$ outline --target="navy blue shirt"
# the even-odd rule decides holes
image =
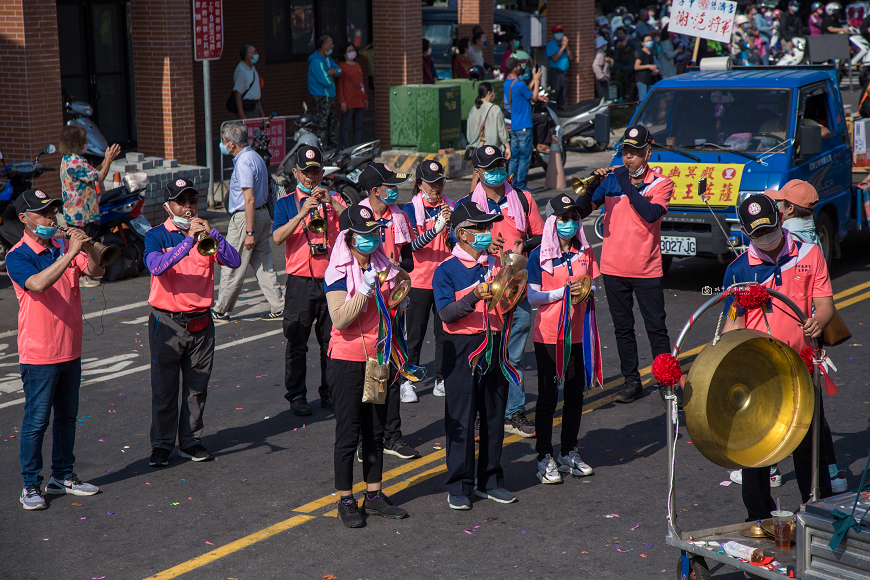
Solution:
[[[26,290],[26,281],[32,276],[38,274],[49,267],[65,253],[61,247],[55,247],[51,250],[46,248],[37,254],[28,244],[24,243],[6,255],[6,266],[8,275],[17,285]]]

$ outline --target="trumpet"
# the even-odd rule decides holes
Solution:
[[[122,254],[120,246],[112,245],[107,246],[99,242],[89,241],[87,243],[92,245],[99,253],[99,258],[100,266],[104,268],[112,265],[119,260]],[[58,227],[58,230],[68,235],[68,229],[55,223],[54,226]]]
[[[219,243],[217,239],[209,235],[204,232],[200,232],[196,237],[197,247],[197,251],[203,256],[207,257],[215,255],[219,248]],[[193,216],[192,212],[186,211],[183,216],[188,219],[192,218]]]
[[[310,232],[318,234],[324,234],[327,230],[327,224],[326,220],[316,209],[312,209],[307,227]]]
[[[577,196],[584,196],[588,187],[594,180],[603,178],[596,175],[591,175],[591,176],[581,179],[575,177],[571,179],[571,186]],[[616,169],[613,167],[608,169],[608,175]]]

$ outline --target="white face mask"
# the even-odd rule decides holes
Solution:
[[[180,229],[185,231],[189,229],[191,225],[191,220],[187,218],[179,216],[173,213],[169,206],[168,202],[164,203],[164,207],[169,213],[171,217],[171,221]]]
[[[777,228],[776,230],[757,238],[752,238],[752,243],[759,249],[763,251],[771,251],[777,248],[783,237],[783,234],[781,228]]]

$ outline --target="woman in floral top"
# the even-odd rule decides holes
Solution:
[[[90,236],[96,235],[99,218],[99,206],[95,183],[105,181],[111,163],[120,153],[120,146],[115,144],[108,148],[103,161],[98,169],[93,168],[83,156],[87,151],[86,133],[84,128],[74,125],[66,125],[62,130],[60,136],[60,151],[64,156],[62,160],[60,174],[62,182],[64,218],[67,224],[81,228]]]

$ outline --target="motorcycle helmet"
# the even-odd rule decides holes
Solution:
[[[302,115],[297,119],[296,123],[297,127],[306,129],[310,131],[313,131],[316,121],[315,116],[307,113]]]
[[[838,12],[842,10],[842,6],[837,2],[831,2],[825,5],[825,12],[828,16],[832,16]]]
[[[812,13],[819,9],[823,7],[823,4],[820,2],[815,2],[813,3],[812,3],[810,8]]]
[[[778,6],[778,1],[776,0],[761,0],[758,4],[759,7],[763,7],[769,9],[774,9]]]
[[[744,14],[743,14],[735,16],[734,25],[735,27],[739,27],[743,24],[748,23],[750,22],[749,17]]]
[[[772,12],[772,16],[774,20],[780,20],[780,19],[782,15],[782,11],[778,9],[774,9]]]
[[[627,9],[623,6],[618,6],[615,10],[615,14],[619,16],[623,16],[627,13]]]
[[[485,73],[483,68],[479,66],[474,66],[469,69],[468,75],[468,79],[478,81],[483,80]]]
[[[797,0],[790,0],[788,3],[788,7],[800,7],[800,2]]]

